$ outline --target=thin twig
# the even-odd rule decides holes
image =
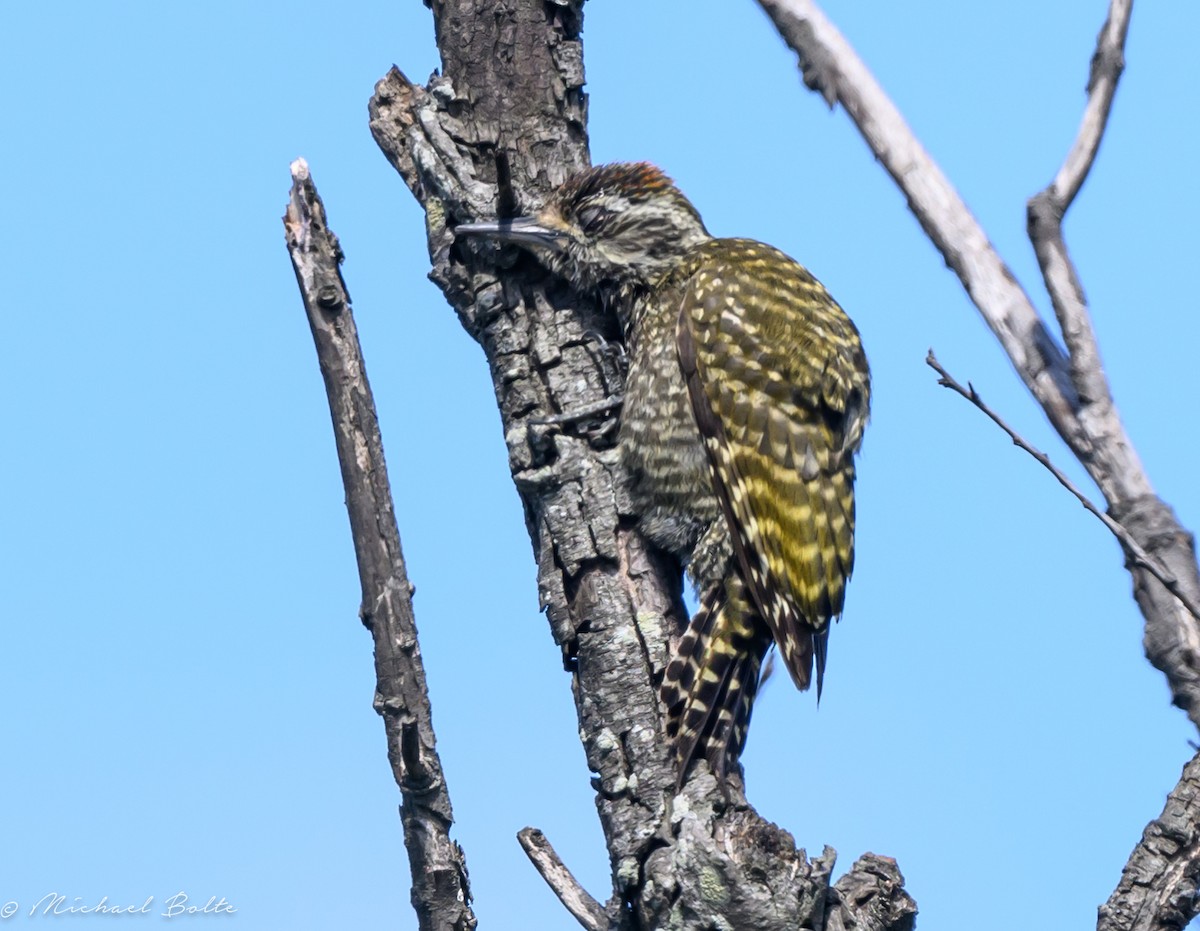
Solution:
[[[1106,21],[1099,34],[1091,62],[1087,86],[1088,98],[1077,136],[1051,184],[1027,202],[1027,229],[1068,350],[1071,378],[1084,406],[1093,405],[1103,413],[1113,405],[1081,281],[1067,250],[1061,223],[1094,164],[1108,121],[1119,80],[1124,67],[1124,47],[1134,0],[1112,0]],[[1108,423],[1108,417],[1087,416],[1087,423]]]
[[[992,409],[984,402],[971,383],[965,388],[945,370],[931,348],[925,362],[940,375],[938,384],[950,389],[970,401],[1008,435],[1015,445],[1027,452],[1053,475],[1059,483],[1079,501],[1085,509],[1098,518],[1120,542],[1134,563],[1145,569],[1168,589],[1196,619],[1200,620],[1200,607],[1183,592],[1178,582],[1170,572],[1144,550],[1123,526],[1093,504],[1089,498],[1062,472],[1052,463],[1047,454],[1034,447],[1012,428]]]
[[[541,830],[527,826],[517,834],[519,842],[536,869],[562,903],[587,931],[601,931],[608,927],[608,919],[603,907],[589,894],[582,887],[564,864]]]
[[[411,596],[393,505],[376,414],[347,291],[339,266],[343,256],[336,237],[327,226],[325,211],[303,158],[291,164],[293,182],[284,222],[286,238],[326,386],[362,588],[362,619],[374,638],[376,677],[375,708],[383,716],[389,758],[402,799],[401,817],[413,880],[412,899],[422,931],[475,929],[464,851],[448,834],[453,821],[450,799],[436,746],[427,687],[418,642]]]

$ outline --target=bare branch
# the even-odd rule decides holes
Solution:
[[[790,46],[798,53],[806,83],[843,105],[870,148],[908,198],[910,209],[956,275],[1010,358],[1023,381],[1109,501],[1126,500],[1153,493],[1143,469],[1118,422],[1115,427],[1123,441],[1098,447],[1080,416],[1081,403],[1071,378],[1067,357],[1044,324],[1030,300],[956,190],[914,136],[906,121],[847,41],[812,0],[758,0]]]
[[[758,0],[787,42],[798,54],[805,83],[831,101],[841,102],[874,154],[908,197],[910,209],[960,280],[1024,380],[1063,435],[1073,437],[1079,445],[1087,442],[1075,413],[1077,404],[1062,350],[1046,328],[1025,292],[991,245],[986,234],[956,190],[916,138],[905,119],[843,36],[811,0]]]
[[[389,758],[402,798],[401,817],[413,880],[412,897],[422,931],[467,931],[476,927],[463,850],[448,836],[453,818],[448,790],[438,756],[406,569],[393,507],[376,414],[347,291],[339,269],[343,256],[337,239],[327,226],[324,208],[303,158],[291,165],[293,182],[284,223],[287,242],[314,339],[330,406],[362,588],[362,620],[374,638],[377,685],[375,707],[384,719]]]
[[[1169,796],[1161,816],[1148,825],[1124,868],[1117,888],[1106,904],[1100,907],[1097,931],[1182,931],[1200,911],[1200,753],[1184,767],[1180,781]]]
[[[960,197],[917,141],[906,123],[852,48],[811,0],[758,0],[797,55],[806,84],[844,106],[871,149],[909,199],[910,209],[960,280],[1047,417],[1101,491],[1111,516],[1170,572],[1192,605],[1200,602],[1200,572],[1191,535],[1180,524],[1168,505],[1157,497],[1110,398],[1097,353],[1085,346],[1090,330],[1079,284],[1051,285],[1059,296],[1076,294],[1078,307],[1059,311],[1071,351],[1082,353],[1072,365]],[[1173,700],[1200,728],[1200,629],[1192,615],[1147,569],[1133,561],[1129,562],[1135,595],[1146,622],[1144,642],[1147,656],[1167,677]],[[1060,174],[1063,209],[1079,188],[1100,135],[1120,68],[1114,55],[1123,46],[1130,0],[1115,0],[1093,64],[1092,91],[1080,140]],[[1064,246],[1056,266],[1066,261]]]
[[[562,903],[587,931],[600,931],[608,927],[608,919],[602,906],[584,890],[562,861],[541,830],[527,826],[517,834],[520,844],[534,866]]]
[[[1108,439],[1099,434],[1117,421],[1081,282],[1071,260],[1062,233],[1062,220],[1092,167],[1104,133],[1124,63],[1124,45],[1132,9],[1132,0],[1112,0],[1106,21],[1100,32],[1091,62],[1087,103],[1077,137],[1053,181],[1027,204],[1028,232],[1068,350],[1071,378],[1086,413],[1087,426],[1098,444]]]
[[[1106,20],[1097,38],[1097,45],[1092,57],[1087,87],[1088,99],[1078,135],[1067,157],[1049,188],[1053,198],[1063,211],[1069,207],[1085,180],[1093,164],[1106,128],[1117,86],[1125,65],[1124,48],[1131,16],[1133,0],[1112,0]]]
[[[1084,508],[1100,520],[1122,545],[1133,562],[1148,571],[1172,593],[1196,619],[1200,621],[1200,608],[1182,589],[1177,579],[1163,566],[1149,555],[1123,526],[1095,506],[1071,480],[1053,464],[1046,453],[1035,448],[1011,427],[992,409],[983,400],[971,383],[965,388],[945,370],[931,348],[925,362],[940,375],[939,384],[954,391],[971,402],[1007,434],[1015,445],[1028,453],[1052,474],[1060,484],[1080,502]]]

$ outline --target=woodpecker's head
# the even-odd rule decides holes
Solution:
[[[514,219],[459,225],[455,233],[482,235],[499,240],[520,243],[532,248],[546,265],[581,288],[592,289],[615,287],[619,292],[653,284],[692,247],[710,238],[696,209],[661,170],[647,163],[618,163],[585,169],[563,184],[536,215]]]

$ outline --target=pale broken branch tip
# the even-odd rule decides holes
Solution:
[[[540,829],[527,827],[518,832],[518,841],[534,866],[564,906],[587,931],[604,931],[609,925],[604,908],[579,883],[563,862]]]

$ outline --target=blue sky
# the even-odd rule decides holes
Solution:
[[[4,202],[0,255],[9,298],[1,379],[8,441],[0,465],[0,746],[4,746],[0,904],[18,902],[17,926],[45,893],[160,906],[173,894],[228,899],[244,928],[415,928],[393,785],[374,711],[370,639],[356,619],[359,592],[324,395],[281,233],[290,159],[307,157],[339,237],[384,432],[443,756],[481,919],[488,928],[574,928],[513,839],[525,824],[541,827],[589,890],[606,896],[609,874],[565,676],[537,604],[533,564],[482,356],[428,280],[421,214],[368,135],[365,102],[392,62],[421,80],[437,65],[430,15],[420,2],[214,4],[27,4],[0,13]],[[593,161],[653,159],[675,177],[717,234],[755,236],[791,252],[823,280],[861,328],[875,375],[875,411],[860,464],[860,553],[844,619],[833,636],[823,705],[773,680],[761,695],[745,759],[750,798],[810,850],[836,846],[843,869],[867,849],[897,857],[928,931],[1011,928],[998,890],[1022,888],[1045,927],[1086,927],[1188,758],[1194,733],[1140,653],[1141,626],[1117,545],[1050,477],[924,367],[927,348],[1082,482],[963,294],[845,118],[802,89],[791,57],[754,3],[613,0],[586,6],[585,41]],[[1183,175],[1196,149],[1194,50],[1200,7],[1145,4],[1135,11],[1125,75],[1098,165],[1066,223],[1120,409],[1157,489],[1191,528],[1200,518],[1193,462],[1200,321],[1192,277],[1200,190]],[[1056,171],[1076,128],[1102,1],[827,5],[1043,309],[1023,205]]]

